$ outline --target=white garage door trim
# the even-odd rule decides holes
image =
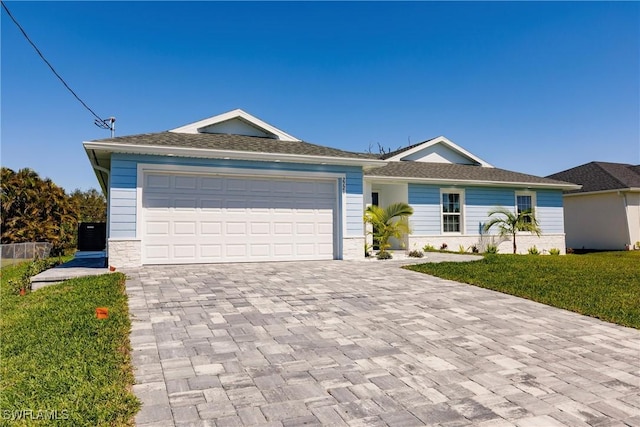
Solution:
[[[343,195],[345,187],[346,178],[344,174],[327,172],[316,172],[273,170],[261,170],[223,167],[207,167],[172,165],[138,164],[137,183],[137,207],[136,230],[137,238],[142,240],[142,264],[151,263],[146,259],[146,255],[143,227],[145,223],[145,210],[143,206],[144,195],[143,190],[146,181],[145,176],[150,173],[172,174],[181,175],[181,174],[207,176],[218,176],[234,178],[262,179],[309,180],[329,180],[335,185],[334,220],[338,224],[334,224],[333,241],[333,257],[341,260],[343,251],[342,239],[345,233],[346,221],[346,199]]]

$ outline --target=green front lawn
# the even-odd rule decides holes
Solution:
[[[510,255],[488,255],[480,261],[468,262],[429,263],[404,267],[412,270],[436,276],[482,287],[529,299],[549,305],[569,310],[611,322],[640,329],[640,251],[625,251],[558,256]]]
[[[132,418],[139,408],[139,402],[131,391],[133,376],[129,356],[129,336],[130,325],[127,300],[124,290],[125,276],[119,273],[71,280],[20,296],[7,287],[9,279],[20,276],[26,267],[22,264],[2,268],[0,310],[0,405],[2,421],[18,425],[34,425],[51,424],[85,426],[123,426],[132,424]],[[108,307],[109,319],[99,320],[95,315],[95,307]]]

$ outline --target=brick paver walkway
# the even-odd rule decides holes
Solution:
[[[500,427],[515,426],[640,426],[640,332],[507,295],[403,270],[393,261],[354,262],[350,261],[309,262],[145,267],[128,271],[127,289],[132,317],[132,355],[137,383],[133,390],[144,404],[136,419],[137,426],[292,426],[305,425],[366,426],[416,426],[420,425]]]

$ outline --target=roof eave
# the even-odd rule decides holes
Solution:
[[[108,188],[109,172],[103,167],[99,163],[94,151],[86,146],[84,146],[85,151],[92,167],[92,169],[96,177],[105,197],[108,197]]]
[[[114,153],[125,153],[147,155],[157,155],[183,157],[192,157],[218,159],[224,159],[297,163],[305,163],[335,165],[358,166],[371,168],[387,165],[386,161],[375,159],[364,159],[344,157],[319,156],[295,154],[226,150],[155,146],[151,145],[117,144],[102,142],[85,141],[83,144],[86,150],[99,150]]]
[[[464,185],[475,186],[498,187],[536,188],[545,189],[554,189],[566,191],[579,189],[581,186],[573,184],[537,183],[526,182],[506,181],[474,180],[445,179],[437,178],[404,177],[390,176],[379,176],[365,175],[364,179],[368,181],[386,182],[393,181],[399,181],[411,183],[418,183],[442,185],[457,186]]]
[[[610,193],[621,193],[636,192],[640,192],[640,187],[628,187],[626,188],[622,188],[603,190],[588,191],[571,193],[564,194],[564,197],[570,197],[581,196],[594,195]]]

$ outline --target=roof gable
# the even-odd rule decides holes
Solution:
[[[635,166],[628,164],[604,162],[595,162],[595,161],[547,176],[553,179],[558,179],[582,185],[582,189],[575,192],[587,192],[619,190],[629,188],[640,188],[640,165]]]
[[[169,132],[177,133],[196,134],[225,134],[260,137],[286,141],[300,141],[299,139],[275,127],[240,109],[236,109],[231,111],[169,130]]]
[[[389,161],[411,161],[416,162],[439,163],[471,165],[487,167],[493,168],[492,165],[476,156],[449,140],[444,136],[440,136],[415,145],[401,149],[383,156],[383,159]]]

